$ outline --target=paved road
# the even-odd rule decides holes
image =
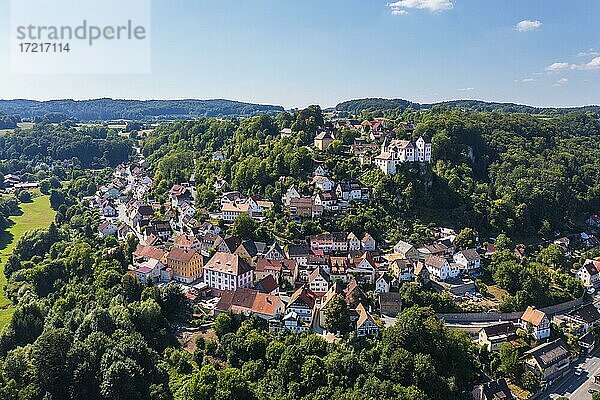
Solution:
[[[600,391],[600,385],[594,384],[594,375],[600,373],[600,351],[597,350],[594,354],[586,359],[578,365],[573,365],[573,368],[578,367],[582,368],[584,372],[581,376],[577,376],[573,373],[570,374],[564,382],[560,383],[557,387],[552,389],[549,398],[554,399],[563,396],[567,397],[571,400],[591,400],[591,394],[587,392],[591,388],[593,388]]]

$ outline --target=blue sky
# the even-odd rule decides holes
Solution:
[[[8,57],[0,57],[0,98],[92,98],[103,97],[126,98],[223,98],[296,107],[317,104],[327,107],[348,99],[366,97],[404,98],[422,103],[465,98],[523,103],[544,106],[569,106],[600,103],[600,14],[600,0],[401,0],[392,4],[385,0],[181,0],[177,1],[153,0],[152,8],[152,73],[135,75],[31,75],[11,74]],[[9,46],[9,3],[3,0],[0,4],[0,51],[7,55]]]

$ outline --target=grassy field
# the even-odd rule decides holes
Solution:
[[[9,321],[14,311],[9,299],[4,295],[4,289],[7,283],[6,277],[4,273],[4,269],[7,258],[11,255],[15,245],[21,236],[27,231],[42,228],[48,227],[55,217],[55,212],[51,209],[48,195],[34,198],[32,203],[21,204],[22,215],[11,217],[11,220],[15,223],[7,230],[0,233],[0,331]]]

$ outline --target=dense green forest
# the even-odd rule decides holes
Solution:
[[[7,129],[13,129],[17,127],[17,123],[21,121],[20,117],[16,116],[8,115],[7,114],[0,111],[0,130]]]
[[[132,152],[132,144],[130,140],[119,136],[114,132],[102,127],[88,127],[80,129],[59,125],[38,124],[31,130],[20,130],[0,136],[0,173],[11,173],[15,174],[28,173],[35,173],[42,169],[47,169],[61,164],[67,167],[98,168],[117,165],[128,159]],[[51,171],[46,176],[52,175]]]
[[[507,103],[489,102],[477,100],[457,100],[426,104],[420,104],[401,99],[365,98],[367,99],[359,99],[343,102],[337,105],[335,109],[341,112],[348,113],[351,115],[359,115],[365,111],[370,112],[382,113],[385,111],[394,110],[401,111],[408,108],[415,110],[427,110],[436,107],[443,107],[449,110],[454,109],[458,109],[466,111],[481,112],[522,113],[548,115],[559,115],[574,112],[589,112],[595,114],[596,116],[600,115],[600,106],[591,106],[564,108],[535,107],[526,105],[511,103]]]
[[[72,100],[57,100],[45,101],[23,100],[0,100],[0,110],[10,115],[17,115],[23,118],[31,119],[49,114],[57,113],[83,121],[95,121],[121,119],[140,120],[146,120],[157,119],[161,120],[194,118],[195,117],[222,117],[226,118],[248,116],[270,112],[279,112],[284,110],[279,106],[261,105],[225,100],[134,100],[97,99],[80,101]]]

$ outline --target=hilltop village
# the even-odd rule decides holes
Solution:
[[[204,118],[164,123],[112,121],[85,124],[69,120],[61,123],[31,122],[32,127],[0,136],[0,229],[10,229],[10,254],[0,255],[5,271],[5,328],[0,335],[0,392],[16,398],[29,391],[36,399],[49,392],[55,398],[94,398],[345,399],[533,399],[559,393],[584,399],[600,388],[600,358],[596,355],[600,277],[600,184],[595,177],[598,119],[588,114],[545,117],[453,110],[367,109],[357,113],[310,108],[237,119]],[[25,234],[20,213],[37,220],[42,227]],[[44,225],[35,212],[56,217]]]
[[[86,200],[89,207],[99,209],[102,219],[97,233],[123,240],[134,234],[138,241],[128,273],[140,280],[161,285],[173,281],[178,282],[195,314],[204,321],[210,321],[222,314],[253,315],[266,320],[270,330],[318,334],[330,341],[349,333],[358,337],[377,337],[407,305],[407,287],[414,286],[416,292],[425,288],[437,296],[441,311],[464,312],[460,314],[438,314],[452,329],[466,329],[476,343],[491,352],[522,349],[522,369],[533,374],[525,386],[543,390],[572,372],[573,342],[581,355],[595,348],[594,328],[600,319],[597,308],[583,299],[583,289],[562,304],[539,309],[529,304],[524,312],[502,312],[502,290],[480,279],[498,251],[515,260],[525,260],[527,251],[523,244],[508,248],[503,238],[481,238],[475,229],[468,227],[461,230],[442,226],[430,227],[431,236],[425,242],[403,238],[394,242],[380,242],[368,231],[325,231],[309,235],[300,241],[290,241],[273,232],[273,241],[254,240],[246,229],[256,229],[276,213],[298,223],[319,219],[337,219],[351,212],[352,206],[370,201],[376,194],[361,178],[338,180],[328,169],[329,163],[315,160],[315,166],[307,180],[289,185],[280,198],[266,197],[258,193],[231,190],[229,182],[218,176],[213,177],[214,200],[208,213],[200,210],[194,175],[171,186],[161,203],[151,195],[155,193],[154,171],[141,154],[135,162],[117,166],[112,179]],[[352,132],[353,140],[347,151],[357,162],[363,177],[377,170],[386,175],[396,175],[403,167],[418,168],[434,162],[431,140],[426,133],[407,139],[397,139],[399,131],[409,137],[414,135],[415,126],[412,122],[392,123],[383,117],[370,120],[336,120],[315,135],[309,150],[315,154],[327,154],[338,142],[339,131]],[[600,217],[591,214],[586,222],[588,227],[575,237],[559,237],[552,241],[548,251],[567,257],[598,246],[597,231],[600,225]],[[600,262],[586,258],[571,277],[592,295],[600,283]],[[512,395],[504,379],[475,388],[483,399]],[[553,323],[572,333],[568,342],[552,333]],[[217,164],[227,162],[226,152],[217,149],[210,156],[210,161]],[[282,128],[279,134],[282,140],[295,134],[290,128]]]

